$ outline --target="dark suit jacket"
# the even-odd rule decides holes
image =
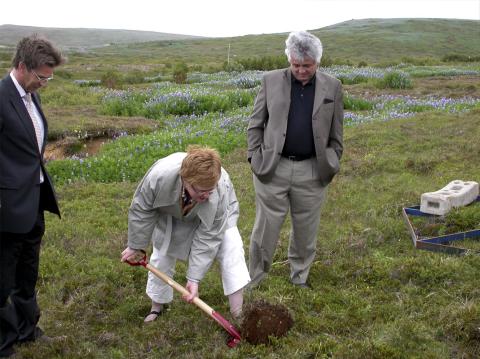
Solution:
[[[280,159],[285,142],[291,97],[291,69],[282,69],[268,72],[263,76],[261,88],[257,96],[247,131],[248,151],[247,156],[251,163],[252,171],[261,180],[267,179],[274,171]],[[321,184],[326,187],[340,168],[339,162],[343,152],[343,93],[340,81],[324,73],[317,71],[316,76],[314,105],[312,115],[312,124],[318,172]]]
[[[51,180],[44,166],[43,157],[48,130],[48,126],[40,104],[40,99],[37,93],[31,95],[41,115],[45,129],[44,141],[41,153],[39,153],[33,124],[23,101],[9,74],[0,83],[0,232],[25,233],[29,232],[33,226],[38,214],[40,202],[41,208],[61,216]],[[40,187],[40,170],[44,175],[44,183]]]

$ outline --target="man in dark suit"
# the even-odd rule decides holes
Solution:
[[[320,218],[320,210],[326,195],[326,188],[339,169],[339,163],[343,150],[343,95],[340,81],[317,70],[323,52],[319,38],[305,31],[291,32],[286,42],[286,54],[290,64],[289,68],[267,72],[262,80],[261,88],[257,96],[247,131],[248,141],[248,159],[251,164],[256,194],[256,217],[250,241],[249,266],[252,286],[256,285],[264,278],[270,269],[282,225],[290,209],[292,223],[288,255],[290,266],[290,282],[301,287],[310,287],[307,278],[315,256],[317,235]]]
[[[40,98],[36,91],[47,84],[53,77],[53,70],[64,61],[62,54],[48,41],[35,35],[22,39],[18,44],[12,63],[14,68],[0,83],[0,357],[8,357],[14,352],[13,345],[17,343],[33,341],[44,335],[37,325],[41,313],[36,300],[35,288],[38,276],[40,244],[45,228],[43,211],[47,210],[60,216],[59,210],[52,183],[44,166],[43,156],[47,137],[48,126],[40,104]]]

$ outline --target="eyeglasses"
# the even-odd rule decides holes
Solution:
[[[210,189],[206,190],[201,190],[197,189],[192,185],[190,183],[190,187],[194,190],[193,191],[199,195],[212,194],[216,187],[216,186]]]
[[[30,71],[35,75],[38,80],[38,81],[43,82],[47,82],[53,79],[53,73],[52,76],[48,77],[40,76],[33,70]]]

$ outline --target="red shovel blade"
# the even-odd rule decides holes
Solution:
[[[231,337],[229,339],[227,343],[227,345],[231,348],[235,347],[240,342],[241,338],[240,334],[236,328],[216,311],[212,311],[212,317],[229,333]]]

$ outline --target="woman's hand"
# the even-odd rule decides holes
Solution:
[[[186,288],[190,293],[190,295],[184,295],[182,296],[183,300],[187,301],[187,302],[191,303],[195,297],[198,297],[198,287],[199,287],[198,283],[188,280],[187,283]]]
[[[128,261],[134,263],[136,263],[140,261],[145,256],[145,252],[141,250],[138,250],[128,247],[120,254],[122,254],[121,261],[124,262]]]

